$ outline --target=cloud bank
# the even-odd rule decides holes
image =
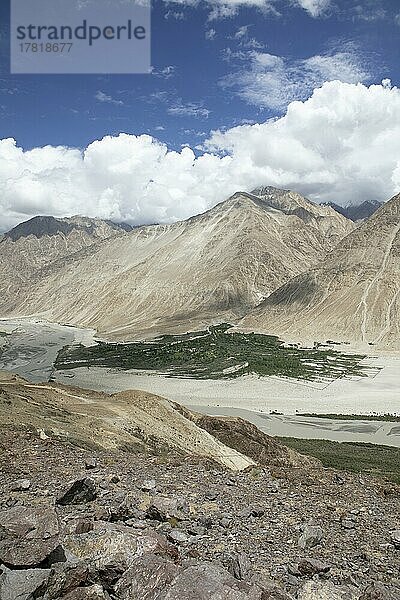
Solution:
[[[400,91],[386,80],[380,85],[349,84],[337,81],[328,82],[316,89],[308,100],[292,102],[282,118],[258,124],[240,126],[224,131],[213,131],[199,157],[188,147],[176,153],[149,135],[138,136],[123,134],[93,142],[83,152],[73,148],[47,146],[24,152],[13,139],[0,140],[0,185],[1,229],[5,230],[36,214],[52,214],[56,216],[83,214],[134,223],[172,222],[206,210],[238,190],[249,190],[263,184],[294,189],[318,202],[331,200],[343,204],[360,202],[367,199],[385,200],[400,190]]]

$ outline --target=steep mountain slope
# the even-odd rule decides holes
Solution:
[[[277,290],[249,314],[242,322],[243,327],[260,329],[301,339],[337,339],[377,344],[383,347],[400,348],[400,193],[384,205],[367,221],[345,238],[317,267],[299,275]]]
[[[127,339],[143,334],[185,330],[223,320],[237,320],[285,282],[314,265],[335,243],[352,229],[353,225],[330,208],[316,206],[294,193],[268,188],[268,194],[252,194],[238,193],[206,213],[172,225],[146,226],[54,262],[37,274],[16,299],[6,294],[0,301],[1,315],[38,314],[48,319],[93,327],[110,337]]]
[[[42,268],[59,259],[72,254],[110,237],[123,234],[125,227],[110,222],[84,217],[75,217],[59,219],[51,216],[37,216],[15,227],[0,238],[0,272],[2,280],[2,292],[9,296],[21,293],[21,286],[32,279]]]
[[[332,202],[327,203],[325,206],[329,206],[347,218],[355,222],[361,221],[366,219],[373,215],[382,205],[382,203],[377,201],[365,201],[359,205],[355,205],[341,206],[336,204]]]

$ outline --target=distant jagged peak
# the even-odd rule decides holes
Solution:
[[[39,215],[23,222],[4,234],[3,238],[16,242],[21,239],[32,236],[38,239],[45,237],[51,237],[59,235],[68,236],[75,230],[84,232],[95,237],[108,237],[115,232],[131,231],[130,225],[115,223],[111,221],[106,221],[78,215],[71,217],[65,217],[59,218],[49,215]]]
[[[356,205],[348,205],[342,206],[337,204],[333,202],[328,202],[323,206],[329,206],[333,208],[338,213],[343,215],[347,218],[355,222],[362,221],[372,216],[383,204],[383,203],[376,200],[368,200]]]
[[[54,236],[60,234],[68,235],[74,228],[74,225],[63,219],[59,219],[49,215],[40,215],[32,218],[19,224],[8,232],[4,234],[4,238],[15,242],[22,238],[33,236],[39,239],[40,238],[46,236]]]

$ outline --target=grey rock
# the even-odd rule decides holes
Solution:
[[[75,533],[78,534],[88,533],[88,532],[92,531],[94,527],[94,522],[87,518],[79,518],[77,521],[75,529]]]
[[[153,479],[150,479],[143,481],[141,488],[144,491],[150,492],[156,488],[156,481]]]
[[[343,520],[341,524],[344,529],[346,529],[350,530],[355,529],[356,525],[355,521],[353,519],[347,518]]]
[[[205,492],[205,498],[210,501],[212,501],[216,500],[219,495],[219,490],[215,489],[210,489]]]
[[[28,569],[20,571],[16,570],[9,570],[5,567],[1,567],[0,582],[0,596],[1,600],[28,600],[32,595],[48,577],[49,571],[42,569]]]
[[[395,530],[397,531],[392,532],[391,537],[391,541],[393,545],[394,545],[396,549],[400,549],[400,530]]]
[[[78,588],[62,597],[62,600],[110,600],[110,596],[100,585],[96,584],[88,587]]]
[[[115,587],[115,591],[118,597],[122,600],[136,600],[139,598],[142,600],[152,600],[160,597],[160,593],[170,584],[179,572],[179,568],[172,562],[162,557],[152,554],[147,554],[135,559],[132,563],[130,568],[126,571],[118,582]]]
[[[103,569],[111,564],[115,566],[120,566],[122,570],[128,568],[134,559],[138,556],[146,553],[169,552],[170,548],[166,539],[154,531],[143,532],[134,530],[123,525],[97,522],[92,532],[84,534],[66,536],[63,542],[63,547],[72,555],[78,559],[91,562],[98,570]]]
[[[246,554],[242,553],[238,553],[233,555],[228,559],[227,564],[227,568],[230,574],[238,580],[242,580],[246,579],[251,569],[251,565],[249,560]]]
[[[224,569],[210,563],[198,563],[182,569],[170,585],[163,596],[163,600],[245,600],[249,597],[248,593],[251,589],[235,579]],[[261,600],[261,589],[258,596]],[[253,596],[256,600],[257,596]]]
[[[391,587],[388,587],[380,583],[374,583],[366,588],[363,592],[359,598],[359,600],[400,600],[400,591],[398,588],[397,590]]]
[[[56,600],[60,598],[79,587],[89,583],[89,568],[87,562],[77,560],[72,562],[59,563],[53,566],[46,579],[37,591],[36,596],[45,600]]]
[[[97,489],[96,484],[91,478],[84,478],[76,481],[63,493],[61,497],[57,499],[56,503],[60,505],[80,504],[92,501],[97,498]]]
[[[311,577],[317,574],[323,573],[327,573],[330,569],[330,565],[328,565],[316,559],[310,558],[306,558],[301,560],[300,560],[297,566],[299,573],[303,576],[307,576]]]
[[[88,470],[92,470],[96,468],[97,466],[97,461],[96,459],[92,457],[93,458],[87,458],[85,462],[85,468]]]
[[[304,530],[298,541],[299,547],[303,549],[310,548],[317,545],[322,541],[324,534],[322,528],[318,526],[313,526],[307,525]]]
[[[260,517],[264,515],[265,511],[266,510],[262,507],[256,506],[250,506],[252,507],[247,507],[238,512],[238,516],[242,518],[256,517]]]
[[[304,585],[298,592],[298,600],[358,600],[359,596],[359,593],[355,587],[351,588],[350,586],[337,586],[329,582],[320,582],[311,580]]]
[[[295,577],[301,577],[301,574],[299,570],[298,565],[293,563],[289,563],[287,566],[287,570],[289,574]]]
[[[258,573],[255,573],[251,578],[249,582],[252,586],[249,598],[256,598],[257,594],[256,589],[261,589],[261,595],[260,600],[294,600],[292,596],[288,594],[283,590],[274,582]]]
[[[30,567],[39,565],[59,546],[59,529],[58,518],[53,508],[47,506],[34,508],[16,506],[7,510],[0,511],[0,559],[4,564],[16,567]]]
[[[221,517],[220,523],[221,527],[226,528],[226,529],[230,527],[232,523],[232,519],[227,517],[223,517],[222,519]]]
[[[26,491],[30,489],[31,485],[31,481],[28,479],[20,479],[22,480],[17,480],[12,486],[11,490],[14,491]]]
[[[188,507],[186,502],[175,498],[168,498],[159,496],[154,498],[146,513],[148,518],[160,521],[166,521],[170,519],[183,520],[188,513]]]
[[[168,533],[167,537],[172,543],[181,544],[185,544],[189,541],[189,537],[182,531],[176,528],[174,528]]]

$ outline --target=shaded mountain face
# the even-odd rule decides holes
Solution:
[[[47,319],[93,327],[112,338],[127,339],[167,332],[185,331],[224,320],[236,321],[280,286],[315,264],[343,237],[353,228],[353,224],[329,207],[319,207],[291,192],[269,189],[268,195],[239,193],[205,213],[179,223],[141,227],[126,234],[111,237],[86,249],[49,262],[20,288],[18,300],[6,293],[0,300],[1,315],[40,314]],[[18,261],[18,254],[14,254],[14,263]]]
[[[386,203],[371,217],[346,237],[341,242],[318,266],[298,275],[273,293],[242,320],[242,326],[247,329],[258,329],[297,339],[352,341],[400,349],[400,198],[399,194]]]
[[[73,231],[78,231],[87,237],[92,236],[94,241],[97,238],[105,238],[110,236],[113,232],[126,231],[131,231],[132,227],[128,224],[124,223],[119,224],[111,221],[105,221],[78,216],[67,218],[56,218],[52,216],[36,216],[29,220],[18,225],[8,232],[4,234],[3,238],[16,242],[22,238],[33,236],[38,239],[46,237],[53,237],[58,235],[68,237]]]
[[[326,204],[325,206],[330,206],[339,213],[346,217],[354,222],[362,221],[368,218],[374,214],[382,205],[382,203],[377,201],[366,201],[359,205],[353,206],[350,205],[343,207],[332,202]]]

